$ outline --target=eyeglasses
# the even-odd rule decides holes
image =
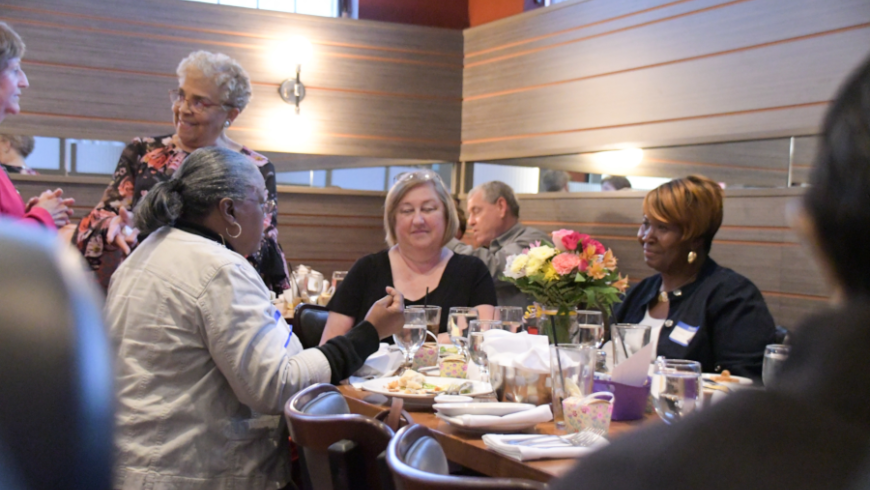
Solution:
[[[406,172],[400,174],[395,177],[395,183],[402,182],[413,180],[418,180],[422,182],[432,180],[436,180],[441,181],[441,177],[433,171],[429,170],[416,170],[418,171]]]
[[[277,208],[277,201],[273,199],[270,199],[261,204],[261,207],[265,215],[266,214],[272,214]]]
[[[200,114],[213,107],[219,106],[222,107],[232,107],[227,104],[220,103],[216,103],[206,98],[193,95],[194,96],[187,96],[182,90],[176,89],[169,90],[170,100],[173,105],[178,104],[180,105],[182,102],[186,102],[191,111]]]

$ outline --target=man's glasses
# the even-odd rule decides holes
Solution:
[[[186,102],[191,111],[200,114],[213,107],[231,107],[226,104],[216,103],[206,98],[195,96],[188,96],[182,91],[178,89],[169,90],[170,99],[173,105]]]

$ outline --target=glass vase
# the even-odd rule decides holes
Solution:
[[[579,327],[577,309],[572,307],[560,309],[558,306],[541,306],[541,312],[538,320],[539,334],[548,336],[549,345],[574,343]]]

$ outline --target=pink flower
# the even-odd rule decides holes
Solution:
[[[564,252],[555,256],[552,260],[552,264],[557,273],[561,275],[566,275],[571,273],[575,269],[579,267],[583,261],[578,255],[572,253]]]
[[[606,251],[605,247],[599,242],[593,239],[587,235],[583,235],[582,242],[582,250],[585,250],[591,245],[595,247],[595,254],[598,255],[604,254]]]
[[[577,245],[582,239],[582,237],[587,235],[582,235],[575,231],[565,229],[561,229],[551,233],[553,239],[555,248],[563,252],[568,251],[573,251],[577,249]]]

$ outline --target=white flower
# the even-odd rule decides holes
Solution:
[[[506,265],[504,272],[504,276],[516,279],[525,277],[524,268],[529,259],[528,255],[522,254],[507,256]]]

